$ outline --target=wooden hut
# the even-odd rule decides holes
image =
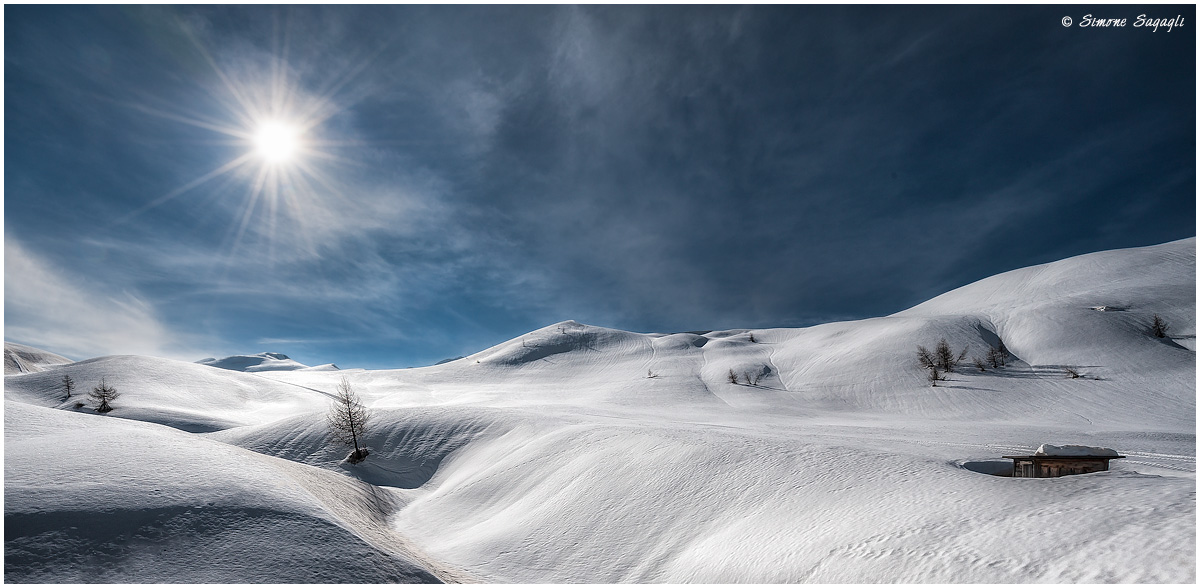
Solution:
[[[1070,445],[1065,446],[1043,445],[1033,454],[1020,456],[1001,456],[1014,461],[1013,477],[1038,478],[1048,478],[1105,471],[1109,471],[1109,461],[1113,459],[1121,459],[1126,456],[1118,455],[1116,451],[1105,448]]]

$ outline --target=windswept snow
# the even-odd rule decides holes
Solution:
[[[21,581],[270,581],[707,582],[1195,582],[1195,239],[1160,246],[1096,253],[994,276],[891,316],[807,327],[645,335],[563,321],[447,364],[407,370],[271,370],[252,373],[144,357],[108,356],[6,377],[5,578]],[[350,466],[326,438],[325,412],[340,378],[346,377],[373,412],[366,462]],[[1002,454],[1079,450],[1120,452],[1110,471],[1055,479],[1001,478]],[[940,338],[972,357],[1003,341],[1011,353],[1008,367],[980,371],[967,363],[932,388],[914,359],[916,345],[934,346]],[[63,397],[55,384],[70,373],[82,390],[103,378],[123,394],[104,417]],[[1147,331],[1154,313],[1172,325],[1164,340]]]

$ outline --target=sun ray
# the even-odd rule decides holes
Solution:
[[[231,136],[246,139],[249,135],[244,131],[235,127],[225,125],[218,123],[205,121],[197,117],[189,116],[181,114],[176,114],[160,110],[154,108],[143,104],[128,102],[123,102],[128,107],[144,113],[175,121],[184,123],[196,127],[214,131]]]
[[[183,194],[223,174],[236,169],[247,163],[254,156],[251,154],[245,154],[175,189],[147,204],[121,217],[114,222],[114,226],[118,226],[129,221],[143,213],[163,204],[170,200]]]
[[[357,65],[349,70],[331,86],[318,92],[318,96],[310,108],[300,113],[300,119],[313,121],[314,125],[323,122],[344,109],[346,104],[340,106],[333,104],[332,99],[344,87],[359,76],[384,50],[390,46],[390,41],[381,44],[368,56]],[[325,108],[329,113],[321,112]]]
[[[243,207],[241,218],[232,237],[227,258],[227,263],[232,261],[233,256],[237,251],[242,239],[260,199],[262,193],[267,183],[267,179],[270,169],[266,167],[260,167],[254,181],[248,190]]]
[[[303,213],[305,205],[301,203],[296,190],[290,190],[285,193],[285,198],[291,210],[296,213],[294,217],[299,226],[297,235],[303,242],[305,252],[311,254],[317,253],[313,233],[309,226],[309,215]],[[288,178],[287,184],[298,184],[303,182],[308,189],[307,193],[313,192],[307,178],[300,172],[289,170],[284,170]]]

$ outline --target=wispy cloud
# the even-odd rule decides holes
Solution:
[[[77,359],[109,354],[141,354],[187,359],[195,355],[194,347],[199,341],[193,334],[175,332],[162,322],[152,304],[135,293],[112,284],[71,275],[26,249],[10,235],[5,237],[5,339],[33,345]]]

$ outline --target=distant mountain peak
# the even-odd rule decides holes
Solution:
[[[291,359],[285,354],[274,352],[264,352],[250,355],[237,355],[221,358],[207,358],[196,361],[195,363],[234,371],[249,372],[274,371],[290,371],[309,368],[307,366]]]

